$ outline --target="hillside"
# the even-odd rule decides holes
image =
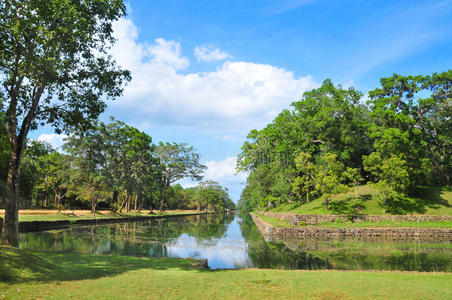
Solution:
[[[316,199],[300,206],[298,203],[286,204],[272,210],[276,212],[288,212],[300,214],[366,214],[379,215],[383,214],[383,210],[380,205],[375,190],[369,185],[358,186],[358,202],[355,201],[355,196],[353,191],[346,194],[341,194],[337,196],[330,202],[328,212],[325,208],[325,206],[321,199]],[[392,214],[414,214],[437,215],[452,215],[452,187],[434,187],[425,189],[416,197],[407,197],[397,202],[392,209]]]

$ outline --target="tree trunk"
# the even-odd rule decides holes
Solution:
[[[120,208],[119,212],[122,213],[122,211],[126,203],[126,201],[125,203],[126,197],[123,197]]]
[[[137,193],[137,196],[136,201],[138,204],[138,211],[141,212],[143,204],[143,201],[142,192],[140,189]],[[137,210],[137,208],[134,209]]]
[[[93,199],[91,201],[91,211],[93,214],[93,215],[95,219],[96,209],[96,201],[97,200]]]
[[[21,156],[21,150],[17,149],[12,149],[10,159],[8,170],[7,181],[7,188],[5,202],[5,215],[3,227],[2,240],[2,244],[10,245],[14,247],[18,247],[19,243],[18,218],[19,198],[19,171]]]
[[[159,212],[163,212],[164,210],[164,200],[162,199],[160,203],[160,205]]]
[[[130,210],[131,198],[131,194],[130,196],[127,192],[127,197],[126,195],[127,199],[126,212],[129,212]]]
[[[137,210],[138,204],[137,206],[138,200],[138,192],[135,196],[134,207],[134,211],[138,211]]]
[[[118,209],[119,204],[118,198],[118,194],[119,194],[117,190],[115,190],[113,191],[112,202],[112,209],[113,207],[115,211],[114,212],[116,213]],[[116,206],[117,204],[118,206]]]

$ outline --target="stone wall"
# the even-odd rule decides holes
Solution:
[[[315,227],[306,227],[288,228],[276,227],[264,221],[254,214],[251,215],[254,221],[263,235],[277,236],[283,238],[298,238],[313,237],[317,238],[340,237],[362,237],[369,238],[388,237],[406,239],[406,238],[427,237],[450,240],[452,237],[452,228],[371,228],[337,228]]]
[[[452,221],[452,216],[444,216],[422,215],[305,215],[289,213],[269,212],[264,212],[262,214],[270,217],[288,221],[293,225],[297,225],[304,221],[308,225],[315,225],[319,223],[332,222],[336,222],[336,220],[340,218],[343,222],[349,220],[353,222],[366,221],[372,222],[385,221],[406,221],[410,222],[433,221]]]

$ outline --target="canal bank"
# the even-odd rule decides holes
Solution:
[[[341,216],[330,216],[326,215],[322,216],[299,215],[285,214],[274,214],[266,215],[264,212],[263,216],[274,218],[277,220],[282,220],[289,223],[289,227],[279,227],[263,220],[262,217],[254,213],[251,213],[252,218],[262,235],[267,236],[274,236],[282,238],[303,238],[307,237],[324,238],[338,237],[371,238],[379,237],[398,238],[404,239],[411,238],[436,238],[451,241],[452,237],[452,228],[445,228],[397,227],[365,227],[359,228],[347,227],[343,228],[323,227],[308,227],[306,220],[311,225],[316,226],[317,222],[336,221]],[[449,220],[450,217],[429,216],[366,216],[369,218],[378,217],[380,221],[385,217],[389,220],[394,217],[407,217],[411,219],[418,217],[416,222],[420,222],[425,219],[431,221],[433,217],[438,221]],[[303,221],[304,226],[298,224]]]
[[[139,216],[129,216],[125,215],[120,217],[110,217],[88,218],[83,218],[71,220],[48,220],[26,221],[19,221],[19,232],[22,233],[42,231],[49,230],[61,229],[70,226],[98,225],[105,224],[111,224],[123,222],[130,222],[147,220],[154,219],[162,219],[178,217],[198,215],[212,214],[217,212],[192,212],[188,213],[159,214],[151,214]],[[1,236],[2,228],[3,224],[3,220],[0,216],[0,238]]]

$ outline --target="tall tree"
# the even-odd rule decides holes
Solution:
[[[206,167],[199,162],[199,155],[192,146],[189,146],[184,143],[179,144],[173,143],[164,143],[160,142],[156,149],[157,155],[163,168],[162,174],[163,180],[163,194],[161,198],[160,211],[163,211],[167,198],[166,194],[171,184],[184,178],[187,178],[198,181],[203,178],[203,173]]]
[[[405,161],[392,153],[389,158],[387,158],[379,152],[374,152],[367,156],[364,157],[364,166],[374,176],[375,182],[373,186],[376,190],[380,199],[384,213],[386,213],[388,203],[404,195],[409,181],[409,173]]]
[[[105,174],[102,169],[103,161],[103,144],[102,137],[98,134],[97,127],[87,130],[82,131],[84,132],[72,133],[66,140],[63,149],[69,153],[71,162],[72,170],[70,178],[71,183],[69,189],[69,193],[75,196],[78,200],[91,202],[91,210],[95,216],[97,202],[107,193],[107,190]]]
[[[309,153],[301,152],[295,159],[296,168],[299,173],[299,176],[297,176],[292,184],[293,189],[296,194],[300,197],[300,203],[302,200],[302,196],[306,194],[306,202],[309,202],[309,195],[311,195],[315,186],[314,176],[315,172],[315,166],[311,160],[311,156]]]
[[[316,189],[321,192],[321,197],[324,201],[326,209],[327,211],[329,208],[329,203],[334,196],[346,190],[346,187],[342,183],[344,179],[344,167],[342,163],[337,160],[336,154],[329,153],[325,153],[320,157],[318,162],[316,171],[315,178]]]
[[[408,189],[413,191],[417,186],[431,184],[446,184],[450,186],[452,170],[452,105],[452,70],[438,74],[434,73],[430,76],[404,76],[395,74],[391,77],[381,79],[381,87],[369,92],[370,99],[369,103],[372,110],[373,125],[371,129],[371,136],[375,150],[385,159],[389,159],[393,154],[405,161],[407,171],[409,176]]]
[[[243,146],[238,158],[237,169],[251,172],[247,185],[257,185],[244,190],[243,202],[249,194],[249,200],[262,208],[266,198],[267,207],[294,200],[294,196],[301,196],[308,195],[302,187],[302,180],[308,187],[313,183],[305,180],[310,177],[303,177],[307,170],[303,171],[300,163],[296,166],[296,157],[302,152],[311,155],[313,162],[324,152],[334,153],[339,161],[347,167],[363,169],[361,156],[371,153],[371,144],[367,134],[367,129],[369,125],[367,108],[360,101],[363,95],[353,88],[346,89],[335,85],[327,78],[320,88],[305,92],[301,100],[293,103],[291,110],[284,110],[268,125],[260,131],[252,130]]]
[[[120,95],[122,82],[130,78],[129,72],[120,70],[107,53],[108,49],[114,42],[112,35],[112,22],[125,15],[125,6],[122,0],[89,0],[85,1],[65,0],[48,0],[44,1],[28,0],[5,0],[0,2],[0,98],[5,99],[5,104],[2,108],[11,149],[9,161],[7,181],[6,211],[2,239],[3,243],[18,246],[18,205],[19,171],[25,144],[29,131],[43,124],[50,124],[59,132],[74,125],[81,127],[86,126],[104,110],[105,106],[103,99],[112,99]]]

